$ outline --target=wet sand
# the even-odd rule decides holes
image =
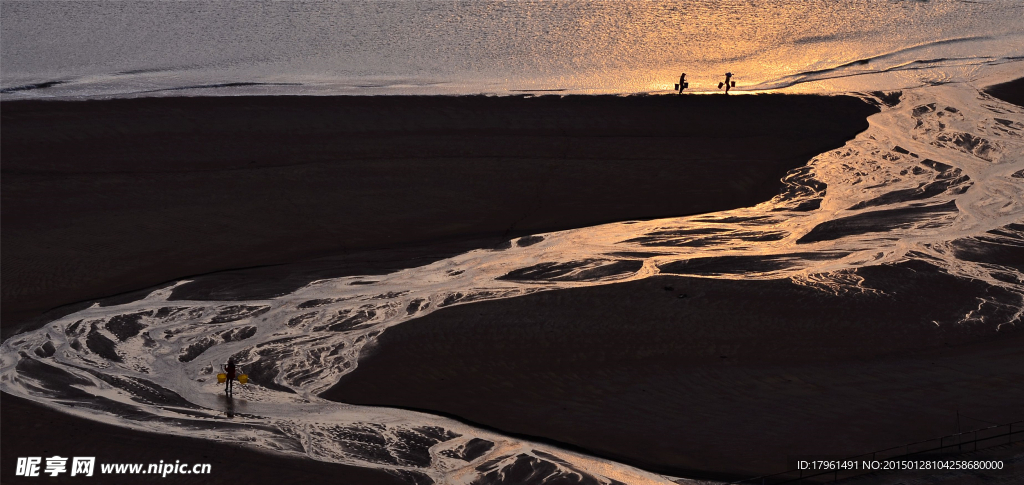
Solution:
[[[786,471],[791,456],[850,456],[956,432],[957,410],[966,429],[1007,422],[1024,419],[1024,332],[1019,324],[996,332],[992,323],[956,324],[951,321],[977,307],[975,297],[989,291],[981,283],[959,280],[922,263],[861,269],[867,287],[883,290],[886,294],[827,294],[785,281],[733,281],[661,276],[628,283],[564,290],[448,308],[387,330],[358,366],[323,397],[351,403],[397,406],[442,412],[504,431],[566,443],[604,457],[679,476],[732,479]]]
[[[41,323],[77,303],[114,295],[131,300],[139,290],[192,275],[208,275],[180,291],[182,297],[225,298],[278,295],[319,277],[388,272],[531,233],[626,220],[707,212],[752,205],[776,194],[782,174],[861,132],[875,108],[851,97],[778,96],[665,97],[423,98],[187,98],[73,102],[3,102],[2,117],[2,313],[3,338]],[[289,461],[277,462],[255,451],[129,431],[88,422],[3,395],[4,474],[18,450],[43,449],[72,454],[86,450],[130,460],[192,458],[195,449],[230,455],[213,479],[252,483],[278,483],[268,468],[296,469]],[[318,476],[347,477],[357,483],[392,483],[391,475],[362,476],[335,466],[301,465]],[[38,433],[23,427],[43,418]]]
[[[464,98],[448,107],[431,98],[133,100],[112,102],[3,103],[3,337],[54,307],[148,287],[188,275],[207,275],[181,290],[180,297],[225,298],[279,294],[317,277],[388,272],[528,233],[623,220],[712,211],[753,204],[774,195],[780,175],[856,134],[873,108],[850,98],[714,96],[709,97],[524,99]],[[913,288],[893,298],[858,296],[830,297],[782,282],[729,282],[667,276],[634,283],[564,291],[451,308],[387,331],[373,354],[326,396],[353,403],[386,404],[442,412],[499,429],[570,445],[645,468],[688,476],[737,477],[782,470],[790,454],[855,453],[952,432],[956,413],[1002,422],[1023,417],[1024,392],[1020,333],[997,335],[982,327],[935,326],[927,320],[967,308],[977,287],[919,268],[889,268],[875,275],[881,283]],[[394,476],[270,455],[197,440],[151,435],[85,421],[3,395],[4,464],[28,449],[67,450],[94,449],[139,461],[221,455],[213,480],[259,483],[334,477],[358,483],[395,483]]]
[[[1024,106],[1024,78],[1018,78],[1018,79],[986,88],[985,92],[993,96],[1008,102],[1020,106]]]
[[[25,483],[125,483],[208,484],[296,483],[320,485],[329,479],[334,483],[397,485],[407,483],[399,477],[380,471],[258,452],[243,447],[217,443],[202,439],[144,433],[116,426],[78,418],[40,406],[23,399],[4,394],[2,400],[3,435],[0,447],[2,464],[0,479],[4,484]],[[48,457],[53,456],[95,456],[97,461],[93,477],[74,476],[65,473],[57,477],[15,477],[17,458],[31,456]],[[177,460],[184,464],[211,464],[211,474],[202,476],[170,474],[165,477],[146,475],[101,475],[99,463],[157,463],[161,461],[173,463]]]
[[[867,127],[865,118],[876,109],[853,97],[773,96],[545,97],[263,97],[146,99],[73,102],[30,101],[4,102],[2,112],[2,317],[4,329],[61,305],[133,291],[188,276],[331,257],[343,267],[333,274],[382,271],[374,265],[349,264],[356,252],[398,249],[419,254],[407,264],[464,250],[468,239],[483,248],[520,235],[617,221],[698,213],[746,206],[766,200],[778,192],[781,175],[817,154],[839,146]]]

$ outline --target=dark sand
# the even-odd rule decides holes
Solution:
[[[839,146],[867,126],[865,118],[876,109],[850,97],[774,96],[696,97],[438,98],[190,98],[73,102],[3,102],[2,116],[2,306],[3,338],[46,321],[43,313],[69,304],[120,294],[120,300],[140,296],[131,292],[192,275],[209,275],[180,292],[182,297],[225,298],[279,294],[319,277],[387,272],[530,233],[623,220],[707,212],[750,205],[768,199],[779,190],[779,178],[814,155]],[[91,451],[126,461],[189,459],[206,453],[230,457],[215,467],[214,479],[244,483],[283,483],[273,469],[305,469],[313,476],[348,483],[391,483],[390,475],[363,476],[349,469],[273,458],[261,453],[204,442],[146,434],[88,422],[3,395],[3,483],[18,455]]]
[[[24,483],[111,483],[216,484],[318,484],[329,483],[344,485],[406,484],[401,478],[381,471],[258,452],[250,448],[217,443],[208,440],[139,432],[116,426],[73,417],[3,393],[1,413],[4,431],[0,437],[0,482],[5,484]],[[69,472],[55,478],[45,475],[38,477],[15,477],[17,457],[48,457],[55,456],[96,456],[97,462],[93,477],[71,476]],[[191,464],[211,463],[211,475],[169,475],[165,477],[146,475],[101,475],[99,463],[157,463],[161,461],[173,463],[177,460]]]
[[[1001,461],[1003,467],[999,469],[979,470],[947,470],[927,472],[915,471],[906,471],[902,472],[884,471],[857,476],[840,482],[843,485],[902,485],[917,484],[940,485],[972,485],[1017,484],[1024,483],[1024,441],[976,451],[971,451],[952,458],[958,460],[983,461]]]
[[[1003,100],[1020,106],[1024,106],[1024,78],[1020,78],[1015,80],[1001,84],[996,85],[986,88],[984,91],[993,96]]]
[[[74,102],[28,101],[2,103],[2,321],[5,329],[60,305],[133,291],[191,275],[309,260],[327,256],[342,260],[340,273],[375,268],[343,262],[357,251],[430,246],[436,256],[461,251],[468,239],[485,246],[525,234],[625,220],[707,212],[752,205],[776,194],[781,176],[814,155],[839,146],[867,126],[865,118],[876,109],[852,97],[776,96],[546,97],[531,99],[515,97],[261,97],[148,99]]]
[[[982,283],[958,280],[922,263],[862,269],[867,286],[885,290],[889,295],[830,295],[783,281],[734,281],[662,276],[629,283],[542,293],[518,298],[448,308],[387,330],[355,370],[324,396],[349,403],[401,406],[448,413],[501,430],[568,443],[604,456],[652,470],[694,477],[738,478],[785,471],[788,457],[803,455],[847,456],[956,432],[956,413],[998,423],[1024,419],[1024,329],[1019,324],[997,333],[991,324],[957,325],[949,321],[977,307],[975,297],[988,291]],[[962,417],[965,429],[987,425]]]

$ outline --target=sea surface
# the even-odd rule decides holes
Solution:
[[[268,93],[298,94],[513,93],[537,88],[589,93],[654,93],[668,89],[684,68],[697,90],[713,90],[717,74],[731,69],[741,90],[800,90],[861,93],[899,90],[899,94],[855,94],[882,106],[866,130],[841,148],[817,155],[779,181],[780,195],[753,207],[688,217],[623,222],[518,238],[502,248],[475,251],[386,275],[318,280],[287,295],[264,300],[202,301],[172,299],[176,282],[134,302],[91,306],[9,339],[0,348],[0,390],[71,414],[140,430],[207,438],[326,461],[383,469],[406,477],[444,483],[501,483],[515,465],[533,467],[545,481],[572,480],[581,483],[682,483],[684,477],[671,477],[424,413],[330,402],[317,396],[359,365],[359,352],[390,328],[446,307],[575,287],[613,284],[667,273],[708,278],[788,281],[838,295],[877,291],[856,270],[869,266],[910,261],[925,262],[953,276],[989,284],[973,312],[933,323],[998,329],[1020,325],[1024,309],[1024,272],[986,255],[1024,251],[1024,108],[987,96],[979,88],[1024,74],[1020,2],[813,1],[563,2],[338,2],[322,3],[110,3],[2,2],[2,82],[5,99]],[[261,384],[238,387],[236,400],[225,401],[215,373],[232,356]]]
[[[812,92],[869,91],[975,79],[979,69],[1024,58],[1024,4],[1016,0],[755,0],[619,1],[615,0],[549,1],[285,1],[163,2],[135,1],[0,1],[0,88],[3,98],[156,95],[306,94],[653,93],[671,90],[684,71],[694,92],[714,92],[726,72],[733,72],[738,92],[786,89]]]

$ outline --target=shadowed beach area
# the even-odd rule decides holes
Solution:
[[[617,221],[702,213],[754,205],[778,193],[782,175],[858,134],[877,108],[854,97],[761,95],[757,96],[379,97],[264,97],[4,102],[2,111],[3,335],[41,323],[40,315],[66,305],[121,294],[120,301],[141,297],[139,290],[197,274],[196,282],[177,289],[175,298],[227,299],[281,295],[316,278],[385,273],[529,234]],[[1024,371],[1018,363],[1023,336],[983,326],[933,324],[970,309],[981,284],[954,279],[930,266],[896,265],[858,270],[869,286],[889,293],[832,295],[784,281],[731,281],[665,276],[629,283],[565,290],[447,308],[388,330],[351,375],[324,396],[349,403],[398,406],[445,413],[501,430],[563,443],[647,469],[690,476],[741,477],[780,470],[790,454],[855,453],[952,432],[957,411],[1010,421],[1024,414]],[[102,426],[4,396],[4,450],[41,443],[62,454],[93,447],[115,456],[124,448],[98,431],[67,436],[47,431],[45,441],[6,424],[45,411],[48,429]],[[122,429],[127,440],[162,460],[196,444]],[[317,464],[307,470],[360,483],[392,483],[393,475]],[[266,454],[210,443],[212,453],[230,453],[232,464],[266,462]],[[268,480],[262,467],[241,465],[229,473],[234,480]]]
[[[109,424],[78,418],[5,394],[1,409],[4,426],[0,448],[4,465],[0,477],[4,483],[120,483],[156,483],[179,484],[201,483],[220,484],[249,483],[285,483],[322,484],[325,477],[331,477],[344,483],[401,485],[407,482],[400,477],[381,471],[349,466],[317,462],[303,457],[292,457],[254,452],[247,448],[200,439],[141,432]],[[123,482],[100,476],[98,468],[92,477],[62,475],[58,477],[17,477],[13,465],[19,456],[70,456],[96,455],[97,463],[153,463],[178,461],[189,464],[210,464],[212,473],[199,479],[192,475],[140,475],[120,477]]]
[[[1019,78],[1012,81],[991,86],[985,89],[985,92],[995,97],[1020,106],[1024,106],[1024,78]]]
[[[975,296],[988,291],[983,283],[960,280],[922,263],[863,268],[857,272],[866,287],[883,292],[833,294],[783,281],[740,281],[661,276],[628,283],[562,290],[444,309],[385,331],[355,370],[322,396],[343,402],[403,407],[442,412],[508,432],[566,443],[611,459],[678,476],[735,479],[784,471],[789,457],[803,455],[848,456],[956,432],[956,412],[998,422],[1018,420],[1024,413],[1024,367],[1019,363],[1024,337],[1019,326],[996,331],[993,324],[956,324],[955,317],[978,307]]]
[[[748,206],[769,199],[780,190],[779,178],[817,154],[839,146],[867,127],[865,118],[877,108],[850,96],[760,96],[378,97],[246,97],[4,102],[2,111],[3,325],[5,338],[12,326],[61,305],[129,292],[194,275],[328,258],[313,266],[316,276],[277,282],[290,270],[269,270],[261,274],[262,296],[284,293],[314,278],[386,271],[479,247],[487,247],[521,235],[624,220],[692,214]],[[221,295],[240,284],[222,276]]]
[[[141,297],[147,288],[183,277],[207,275],[175,292],[178,297],[216,298],[263,297],[285,293],[314,279],[350,274],[382,274],[532,233],[617,221],[716,211],[756,204],[777,194],[783,174],[817,154],[839,146],[867,127],[865,118],[878,109],[853,97],[773,96],[628,97],[266,97],[4,102],[2,111],[3,337],[40,324],[68,304],[121,294],[108,302]],[[101,426],[4,396],[4,463],[18,450],[40,449],[69,454],[92,448],[108,462],[127,449],[108,431],[70,434],[57,431]],[[214,465],[237,479],[265,479],[265,454],[212,443],[211,453],[231,452],[231,465]],[[183,440],[121,430],[131,448],[150,450],[155,458],[179,458]],[[326,466],[321,473],[366,483],[391,483],[395,477]],[[44,415],[35,432],[10,424]]]

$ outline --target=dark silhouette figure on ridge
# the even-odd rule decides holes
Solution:
[[[724,84],[725,90],[725,94],[729,94],[730,87],[735,87],[735,82],[730,80],[733,75],[730,71],[725,74],[725,81],[718,84],[720,90]]]

